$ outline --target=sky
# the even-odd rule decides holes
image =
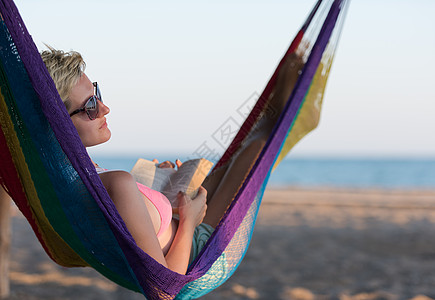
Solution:
[[[108,143],[90,149],[90,154],[109,155],[167,153],[195,154],[205,143],[218,152],[224,151],[212,141],[217,130],[230,119],[240,122],[238,109],[261,93],[284,53],[314,4],[314,1],[287,0],[249,1],[232,0],[208,1],[111,1],[15,0],[29,31],[40,51],[45,49],[44,43],[59,49],[80,51],[87,63],[86,73],[92,81],[98,81],[105,103],[112,109],[107,118],[113,136]],[[434,87],[435,53],[435,0],[352,0],[350,5],[327,85],[319,127],[302,140],[292,151],[291,156],[435,157],[435,91]]]

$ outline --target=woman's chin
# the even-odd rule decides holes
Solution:
[[[90,147],[100,145],[105,143],[110,140],[111,136],[111,132],[109,130],[108,133],[101,137],[92,141],[82,141],[85,147]]]
[[[105,138],[101,140],[98,144],[102,144],[108,142],[110,140],[111,136],[111,132],[109,130],[107,136],[105,136]]]
[[[110,129],[107,127],[105,127],[103,133],[101,135],[101,140],[99,144],[105,143],[106,142],[110,140],[112,134],[111,133]]]
[[[106,142],[110,140],[111,136],[111,132],[109,128],[107,128],[107,133],[108,131],[107,135],[108,135]]]

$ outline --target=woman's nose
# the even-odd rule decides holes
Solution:
[[[110,108],[102,102],[100,100],[99,104],[100,108],[100,112],[102,115],[106,115],[110,112]]]

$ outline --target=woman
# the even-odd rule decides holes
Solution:
[[[298,72],[302,64],[295,55],[287,60],[285,70],[279,74],[277,86],[286,87],[276,90],[268,104],[275,113],[273,117],[264,115],[260,117],[256,128],[245,141],[243,146],[231,161],[208,177],[195,198],[191,200],[186,194],[178,193],[179,211],[179,219],[172,218],[172,210],[167,198],[161,194],[137,183],[130,173],[122,171],[104,171],[94,162],[101,179],[125,224],[140,248],[161,264],[178,273],[185,274],[189,263],[198,253],[217,225],[220,219],[233,198],[262,148],[297,79]],[[111,133],[107,125],[106,116],[111,110],[103,103],[97,82],[93,84],[84,72],[85,64],[80,54],[73,51],[67,53],[49,47],[49,50],[43,51],[41,55],[82,141],[85,148],[104,143],[110,139]],[[175,167],[172,163],[165,161],[159,167]],[[182,163],[177,161],[178,166]]]

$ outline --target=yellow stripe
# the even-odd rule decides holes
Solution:
[[[325,52],[314,76],[312,83],[306,96],[303,104],[299,111],[299,113],[285,141],[281,151],[276,161],[272,171],[276,168],[279,163],[283,160],[288,153],[304,136],[317,127],[320,117],[320,113],[322,105],[323,97],[328,77],[332,63],[333,57],[332,55]]]
[[[64,241],[55,231],[46,217],[32,179],[23,153],[11,119],[2,93],[0,88],[0,125],[4,133],[13,161],[18,173],[27,198],[27,204],[31,211],[35,222],[45,244],[54,260],[59,264],[67,267],[78,266],[88,266],[88,264],[79,257]]]

